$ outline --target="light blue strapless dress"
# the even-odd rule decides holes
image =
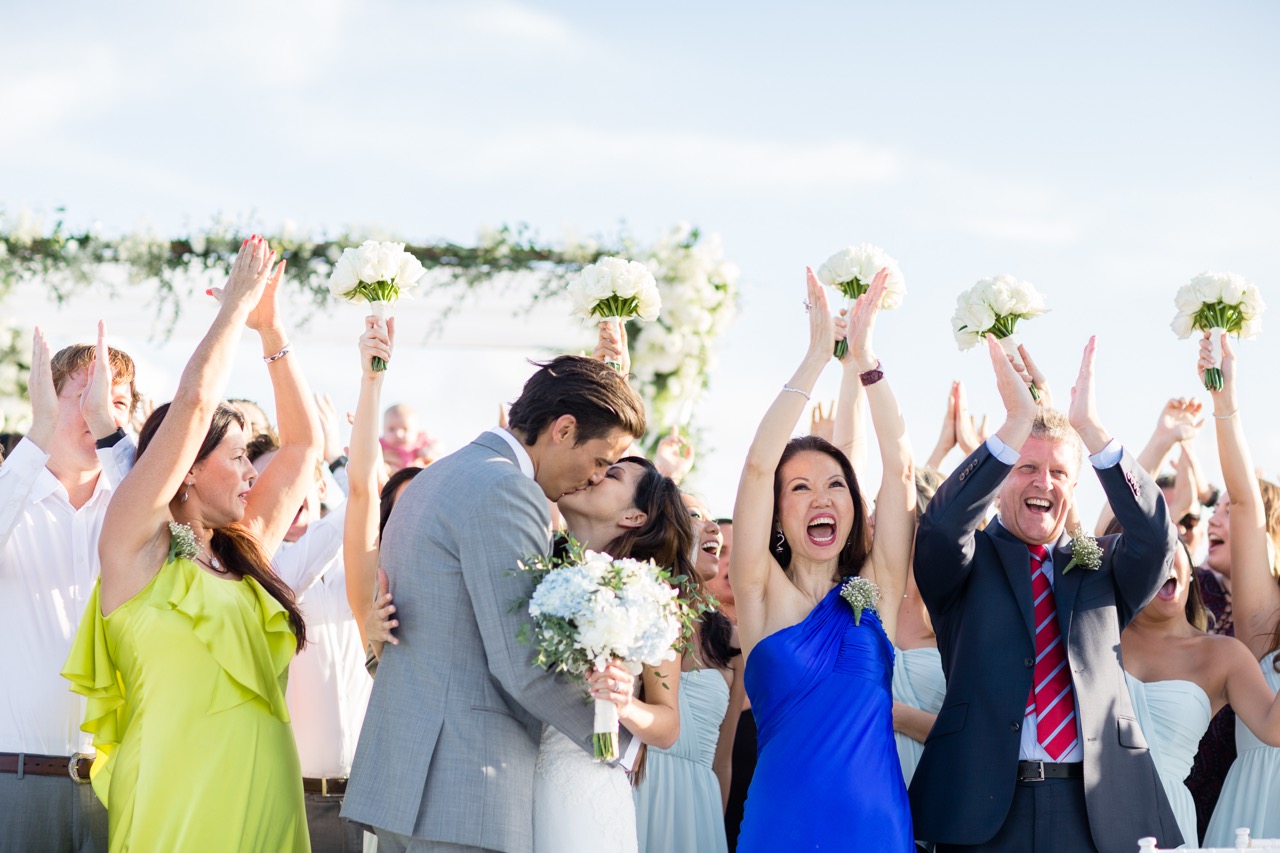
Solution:
[[[1249,827],[1252,838],[1280,838],[1280,748],[1270,747],[1263,743],[1245,726],[1238,721],[1236,728],[1237,757],[1229,771],[1218,802],[1206,831],[1205,846],[1230,847],[1234,844],[1236,828]],[[1280,692],[1280,675],[1273,666],[1278,652],[1272,652],[1259,662],[1270,689]]]
[[[1133,706],[1184,841],[1183,847],[1196,847],[1197,829],[1195,803],[1184,781],[1190,772],[1199,743],[1207,729],[1212,716],[1212,707],[1208,696],[1197,684],[1182,679],[1145,683],[1126,673],[1126,680]]]
[[[935,715],[940,711],[945,696],[946,684],[938,649],[926,647],[906,650],[896,649],[892,681],[892,696],[893,700]],[[894,736],[899,760],[905,784],[909,785],[924,748],[924,744],[904,734],[895,731]]]
[[[669,851],[694,851],[710,853],[727,853],[720,787],[712,767],[720,729],[726,713],[729,699],[729,688],[721,672],[712,669],[681,672],[678,698],[680,730],[678,741],[668,750],[651,747],[647,749],[644,780],[635,790],[637,831],[640,853],[665,853]]]

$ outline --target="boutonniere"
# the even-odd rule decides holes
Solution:
[[[168,526],[171,538],[167,562],[179,557],[195,560],[199,553],[199,549],[195,534],[188,524],[169,521]]]
[[[864,610],[870,610],[878,612],[878,606],[880,599],[880,591],[874,582],[862,577],[852,577],[843,584],[840,590],[840,596],[849,603],[854,613],[855,625],[860,625],[861,616]]]
[[[1074,567],[1079,566],[1087,570],[1096,571],[1101,565],[1103,552],[1095,537],[1086,535],[1082,528],[1077,528],[1071,534],[1069,546],[1072,555],[1071,559],[1063,570],[1064,575]]]

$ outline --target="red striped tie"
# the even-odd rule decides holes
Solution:
[[[1033,673],[1034,681],[1027,703],[1027,715],[1034,709],[1037,714],[1037,740],[1053,762],[1058,762],[1077,744],[1076,713],[1070,672],[1057,618],[1054,593],[1046,573],[1041,569],[1050,552],[1042,545],[1028,545],[1031,559],[1032,585],[1036,631],[1035,637],[1036,657]]]

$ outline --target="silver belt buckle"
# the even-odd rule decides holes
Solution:
[[[1044,765],[1044,761],[1038,761],[1027,762],[1035,765],[1035,770],[1038,775],[1019,775],[1019,781],[1035,782],[1044,781],[1046,780]]]
[[[78,784],[88,784],[91,780],[80,776],[78,769],[78,764],[81,759],[89,759],[91,762],[96,756],[92,754],[77,752],[70,757],[68,765],[68,774],[73,781]]]

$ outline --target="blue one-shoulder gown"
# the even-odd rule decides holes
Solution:
[[[814,850],[914,851],[909,804],[893,736],[891,700],[893,649],[875,611],[864,610],[859,626],[837,586],[801,622],[764,638],[752,650],[743,679],[758,726],[759,759],[748,793],[737,850],[741,853]]]

